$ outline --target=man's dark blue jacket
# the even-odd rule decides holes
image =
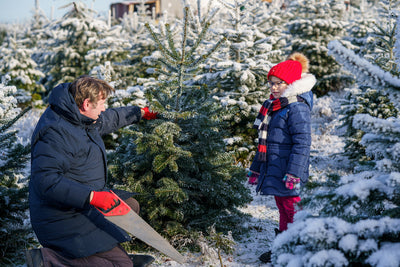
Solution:
[[[39,241],[44,247],[48,247],[68,257],[77,258],[89,256],[99,252],[107,251],[115,247],[118,243],[130,240],[129,235],[105,219],[102,214],[89,204],[89,196],[91,191],[100,191],[104,189],[107,177],[107,167],[105,147],[101,136],[112,132],[122,127],[138,122],[141,118],[141,112],[139,107],[108,108],[96,121],[81,114],[75,101],[69,91],[70,83],[65,83],[54,88],[49,99],[49,106],[41,117],[32,136],[31,147],[31,178],[29,184],[29,198],[31,223]]]

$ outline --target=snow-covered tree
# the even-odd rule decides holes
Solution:
[[[187,46],[189,15],[188,8],[186,6],[179,43],[175,42],[169,25],[160,25],[158,30],[148,24],[148,28],[158,49],[151,57],[145,59],[149,62],[158,61],[162,68],[154,70],[161,75],[158,80],[151,79],[144,84],[146,95],[153,109],[159,112],[158,119],[134,126],[124,132],[119,144],[112,156],[111,172],[115,185],[140,193],[137,197],[143,208],[141,214],[153,227],[168,236],[188,235],[192,231],[205,230],[214,223],[217,229],[221,229],[226,232],[233,229],[240,232],[240,216],[237,207],[250,201],[249,191],[243,186],[244,178],[244,170],[233,165],[232,155],[226,152],[223,140],[224,132],[224,125],[219,116],[221,107],[213,100],[207,87],[191,86],[186,83],[199,69],[199,64],[218,48],[220,42],[205,53],[200,47],[207,27],[207,23],[201,24],[204,28],[191,48]]]
[[[6,31],[7,27],[4,25],[0,25],[0,45],[2,44],[5,39],[7,35],[7,29]]]
[[[137,84],[138,79],[155,76],[150,73],[145,72],[149,65],[141,61],[143,57],[150,56],[155,49],[154,43],[151,40],[150,34],[146,29],[144,25],[147,22],[156,24],[151,17],[147,16],[144,12],[141,4],[138,11],[124,16],[120,23],[123,33],[121,37],[127,40],[131,45],[129,51],[125,59],[113,65],[113,67],[118,74],[117,78],[121,81],[120,88],[128,86],[133,86]]]
[[[353,122],[356,114],[370,114],[368,115],[378,118],[385,119],[398,116],[398,111],[387,95],[388,94],[369,88],[356,89],[350,90],[345,97],[343,104],[342,102],[343,123],[343,127],[346,127],[346,137],[347,135],[345,150],[344,154],[355,164],[356,169],[360,169],[360,164],[363,165],[372,163],[370,157],[365,154],[365,147],[361,145],[361,140],[365,133],[361,130],[353,127]],[[367,166],[366,169],[371,168]]]
[[[224,118],[230,125],[229,135],[226,141],[231,151],[235,151],[236,162],[247,166],[249,152],[254,150],[253,144],[256,133],[251,130],[251,125],[262,103],[269,95],[268,90],[265,86],[267,73],[280,54],[280,50],[273,50],[272,45],[276,40],[264,34],[268,11],[268,7],[265,2],[254,0],[250,1],[236,0],[231,2],[219,0],[222,5],[220,19],[216,27],[212,29],[213,36],[224,36],[227,40],[226,44],[206,61],[203,67],[204,73],[196,77],[195,83],[209,87],[215,97],[228,112]]]
[[[33,14],[31,24],[31,30],[35,30],[40,29],[46,26],[50,21],[45,14],[45,12],[40,8],[38,0],[36,0],[35,3],[35,7],[33,11]]]
[[[330,41],[343,37],[348,23],[345,19],[345,6],[343,1],[335,0],[305,0],[303,1],[291,1],[287,9],[294,14],[294,19],[287,24],[287,28],[291,36],[289,47],[289,54],[294,51],[301,52],[305,54],[310,60],[310,72],[316,76],[318,82],[313,91],[317,96],[321,96],[330,91],[336,91],[345,87],[349,83],[353,81],[349,76],[342,72],[340,66],[332,56],[328,55],[328,50],[327,46]]]
[[[374,50],[375,45],[371,34],[373,31],[373,26],[376,21],[377,16],[376,9],[372,4],[367,2],[366,0],[362,0],[359,7],[355,7],[350,9],[349,27],[348,25],[347,30],[348,35],[343,37],[343,40],[350,42],[351,45],[346,46],[353,50],[357,55],[363,56],[369,52]]]
[[[18,89],[23,89],[31,93],[40,93],[45,91],[44,86],[38,81],[45,76],[38,68],[37,64],[32,58],[33,50],[26,47],[23,40],[16,40],[11,37],[0,46],[0,72],[4,75],[8,75],[11,79],[8,85],[15,85]]]
[[[114,63],[124,60],[128,53],[131,44],[122,36],[121,27],[110,28],[105,20],[100,18],[96,18],[93,11],[80,2],[74,2],[70,11],[65,14],[62,18],[48,25],[45,31],[40,32],[43,40],[38,43],[40,49],[37,53],[36,57],[46,75],[46,86],[49,91],[55,85],[62,82],[70,82],[80,76],[89,74],[92,69],[109,61]]]
[[[17,132],[11,128],[19,118],[21,118],[28,109],[21,111],[17,106],[18,102],[14,95],[16,94],[17,90],[15,86],[7,86],[4,81],[0,85],[0,183],[0,205],[1,209],[0,216],[0,236],[1,240],[0,249],[0,265],[9,266],[15,266],[24,262],[24,249],[35,243],[31,228],[26,222],[28,218],[27,214],[28,206],[27,196],[28,192],[26,184],[26,178],[25,168],[29,158],[30,147],[18,143],[16,136]]]
[[[395,57],[394,53],[396,38],[396,28],[399,26],[396,22],[400,8],[400,2],[393,0],[379,0],[379,7],[377,13],[377,19],[374,24],[373,30],[370,35],[374,42],[373,41],[374,47],[368,46],[373,49],[368,52],[364,57],[372,62],[373,62],[383,70],[389,72],[393,75],[398,75],[399,69],[395,61]]]

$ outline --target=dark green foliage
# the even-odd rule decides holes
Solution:
[[[197,101],[188,107],[188,111],[182,110],[180,114],[176,113],[172,119],[165,118],[145,123],[123,133],[121,144],[116,150],[112,158],[113,165],[111,169],[116,184],[123,184],[129,189],[139,193],[138,199],[142,207],[142,216],[148,220],[153,227],[170,237],[190,231],[205,230],[211,225],[216,224],[217,229],[225,232],[232,229],[241,230],[237,227],[239,211],[235,207],[246,204],[251,200],[248,189],[244,188],[245,174],[242,168],[234,167],[232,155],[223,151],[225,147],[222,139],[224,135],[223,122],[219,120],[217,115],[220,111],[215,103],[207,99],[207,95],[201,96],[202,90],[194,90],[190,94],[186,94],[181,100],[185,102],[190,99]],[[189,117],[184,117],[183,113],[190,113]]]
[[[374,117],[384,119],[391,117],[398,117],[398,111],[390,100],[387,94],[386,94],[381,91],[375,90],[368,87],[363,87],[362,90],[355,92],[349,92],[346,96],[343,105],[342,113],[344,116],[342,120],[343,124],[346,128],[346,136],[347,136],[344,154],[352,161],[364,165],[369,165],[373,164],[372,159],[365,154],[365,147],[360,144],[361,139],[365,133],[361,130],[353,128],[353,119],[355,114],[368,114]]]
[[[13,265],[22,264],[24,260],[24,250],[36,243],[31,229],[27,223],[28,218],[27,213],[28,205],[27,196],[28,198],[27,186],[23,183],[25,179],[21,178],[25,166],[27,163],[30,150],[30,146],[24,146],[20,144],[16,144],[16,131],[10,131],[10,127],[29,109],[26,109],[13,119],[6,119],[4,118],[0,120],[0,151],[2,151],[0,155],[0,205],[1,209],[0,216],[0,250],[0,265]]]
[[[159,118],[153,121],[145,121],[124,131],[115,152],[111,156],[111,180],[115,186],[138,192],[137,198],[141,205],[141,216],[158,231],[167,237],[188,236],[193,232],[204,231],[214,224],[217,230],[225,232],[235,230],[234,235],[241,231],[243,216],[237,208],[251,201],[250,192],[244,185],[246,179],[244,170],[234,165],[232,154],[226,152],[223,138],[226,134],[226,125],[221,118],[223,109],[213,100],[207,87],[187,86],[186,81],[192,73],[198,71],[197,63],[207,57],[218,48],[218,44],[204,55],[197,56],[195,52],[207,28],[206,24],[190,52],[177,49],[167,24],[167,38],[169,42],[167,47],[162,46],[160,40],[161,36],[149,29],[161,53],[165,56],[160,61],[164,70],[157,70],[167,78],[147,87],[147,97],[155,110],[159,112]],[[184,27],[184,38],[187,38],[187,27]],[[187,18],[184,23],[188,23]]]
[[[7,32],[4,28],[0,28],[0,45],[3,43],[7,36]]]
[[[398,11],[400,7],[400,2],[393,0],[381,1],[378,10],[379,18],[374,23],[373,31],[370,33],[370,37],[374,40],[372,50],[373,51],[369,51],[368,56],[373,63],[381,68],[382,70],[387,71],[393,75],[398,76],[399,74],[399,68],[396,63],[395,51],[396,35],[398,25],[397,24]]]

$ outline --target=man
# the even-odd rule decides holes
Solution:
[[[29,185],[29,198],[31,223],[39,241],[43,247],[40,251],[44,266],[133,266],[132,260],[119,244],[131,239],[126,232],[109,222],[97,211],[96,207],[106,209],[111,207],[114,203],[114,196],[105,189],[107,174],[107,167],[105,146],[101,136],[110,133],[130,124],[139,122],[141,118],[152,119],[156,118],[156,113],[151,112],[146,108],[142,109],[135,106],[105,109],[106,98],[115,90],[104,81],[87,76],[83,76],[70,83],[61,84],[54,88],[49,98],[49,106],[41,117],[32,136],[31,149],[31,177]],[[126,199],[135,212],[139,212],[139,204],[126,192],[119,197]]]

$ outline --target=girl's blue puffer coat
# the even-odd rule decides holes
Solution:
[[[301,179],[301,184],[307,183],[309,174],[309,160],[311,141],[311,111],[313,104],[313,95],[311,90],[316,81],[314,76],[310,74],[303,74],[302,78],[289,86],[283,96],[296,95],[300,96],[305,101],[291,103],[286,107],[271,114],[271,118],[268,125],[267,148],[267,158],[266,162],[259,162],[257,152],[249,170],[259,174],[258,182],[256,191],[263,195],[288,196],[298,196],[300,192],[296,189],[291,190],[286,188],[283,179],[286,174],[291,174]]]
[[[73,258],[79,258],[89,256],[99,252],[107,251],[115,247],[118,243],[130,240],[129,235],[122,230],[106,220],[95,208],[88,204],[89,193],[94,190],[103,190],[105,186],[107,173],[106,151],[101,135],[113,132],[122,127],[138,122],[141,117],[140,107],[128,107],[107,109],[96,122],[88,117],[81,115],[77,106],[68,89],[70,84],[66,83],[54,88],[49,99],[49,106],[41,117],[32,136],[31,147],[31,178],[29,184],[29,199],[31,224],[41,244],[45,247],[51,248],[65,256]]]

